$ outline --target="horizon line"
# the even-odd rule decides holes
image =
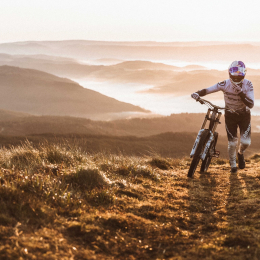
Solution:
[[[65,39],[61,40],[30,40],[14,41],[4,42],[0,41],[0,44],[22,43],[39,42],[67,42],[71,41],[80,42],[78,41],[87,42],[97,42],[116,43],[157,43],[162,44],[181,43],[221,43],[240,44],[260,43],[260,39],[259,41],[253,40],[249,41],[245,41],[219,40],[184,40],[168,41],[148,40],[103,40],[83,39]]]

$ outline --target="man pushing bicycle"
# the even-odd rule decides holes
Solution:
[[[240,169],[245,169],[245,162],[243,153],[246,149],[251,143],[251,117],[250,110],[254,105],[254,92],[252,82],[246,79],[245,80],[246,70],[245,64],[241,61],[233,61],[228,70],[229,74],[229,79],[218,83],[208,88],[200,90],[196,92],[191,95],[196,101],[202,96],[219,91],[223,91],[224,95],[225,105],[226,110],[225,115],[225,123],[228,139],[228,148],[229,158],[231,169],[231,173],[237,172],[236,159],[236,148],[238,143],[237,130],[238,126],[240,130],[240,143],[238,151],[238,165]]]

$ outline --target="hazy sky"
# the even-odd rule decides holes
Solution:
[[[151,40],[158,41],[196,41],[200,40],[211,41],[260,41],[260,0],[254,0],[142,0],[0,0],[0,42],[8,42],[34,40],[55,40],[78,39],[92,40],[141,41]]]

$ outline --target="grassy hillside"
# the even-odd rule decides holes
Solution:
[[[187,179],[187,175],[190,159],[173,159],[157,157],[133,157],[109,155],[102,153],[94,155],[83,153],[75,147],[64,144],[59,146],[46,143],[37,148],[27,142],[18,147],[9,149],[1,149],[0,154],[0,259],[152,259],[260,259],[259,224],[260,211],[258,206],[260,191],[260,168],[259,153],[247,160],[247,167],[236,174],[229,174],[229,166],[226,160],[215,160],[207,173],[201,174],[196,172],[193,179]]]
[[[60,78],[51,74],[31,69],[23,69],[16,67],[4,66],[0,66],[0,87],[1,93],[0,98],[1,108],[16,111],[30,113],[36,115],[60,115],[86,117],[105,115],[110,113],[131,112],[148,112],[141,108],[127,103],[121,102],[92,90],[86,89],[74,82],[68,79]]]
[[[53,144],[60,144],[65,142],[69,144],[72,144],[80,149],[84,152],[91,154],[101,153],[132,156],[160,156],[172,158],[181,158],[189,155],[195,140],[197,133],[164,133],[162,134],[146,137],[122,136],[121,137],[108,135],[64,134],[45,134],[21,136],[10,136],[0,135],[0,143],[2,147],[14,147],[18,146],[24,141],[28,140],[38,147],[42,142],[46,141]],[[247,157],[255,153],[259,152],[260,142],[260,134],[254,133],[256,134],[252,134],[252,143],[244,155]],[[219,136],[217,147],[217,150],[220,151],[220,158],[228,158],[227,149],[227,140],[226,136]]]

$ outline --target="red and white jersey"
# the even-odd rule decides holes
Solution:
[[[234,90],[231,82],[229,78],[226,80],[218,83],[206,89],[206,94],[214,93],[215,92],[219,91],[223,91],[224,94],[225,106],[228,109],[238,110],[243,109],[247,107],[252,108],[254,104],[254,93],[253,86],[250,80],[244,79],[242,85],[242,91],[245,97],[246,98],[244,98],[246,102],[242,102],[241,95],[237,94],[235,90]]]

